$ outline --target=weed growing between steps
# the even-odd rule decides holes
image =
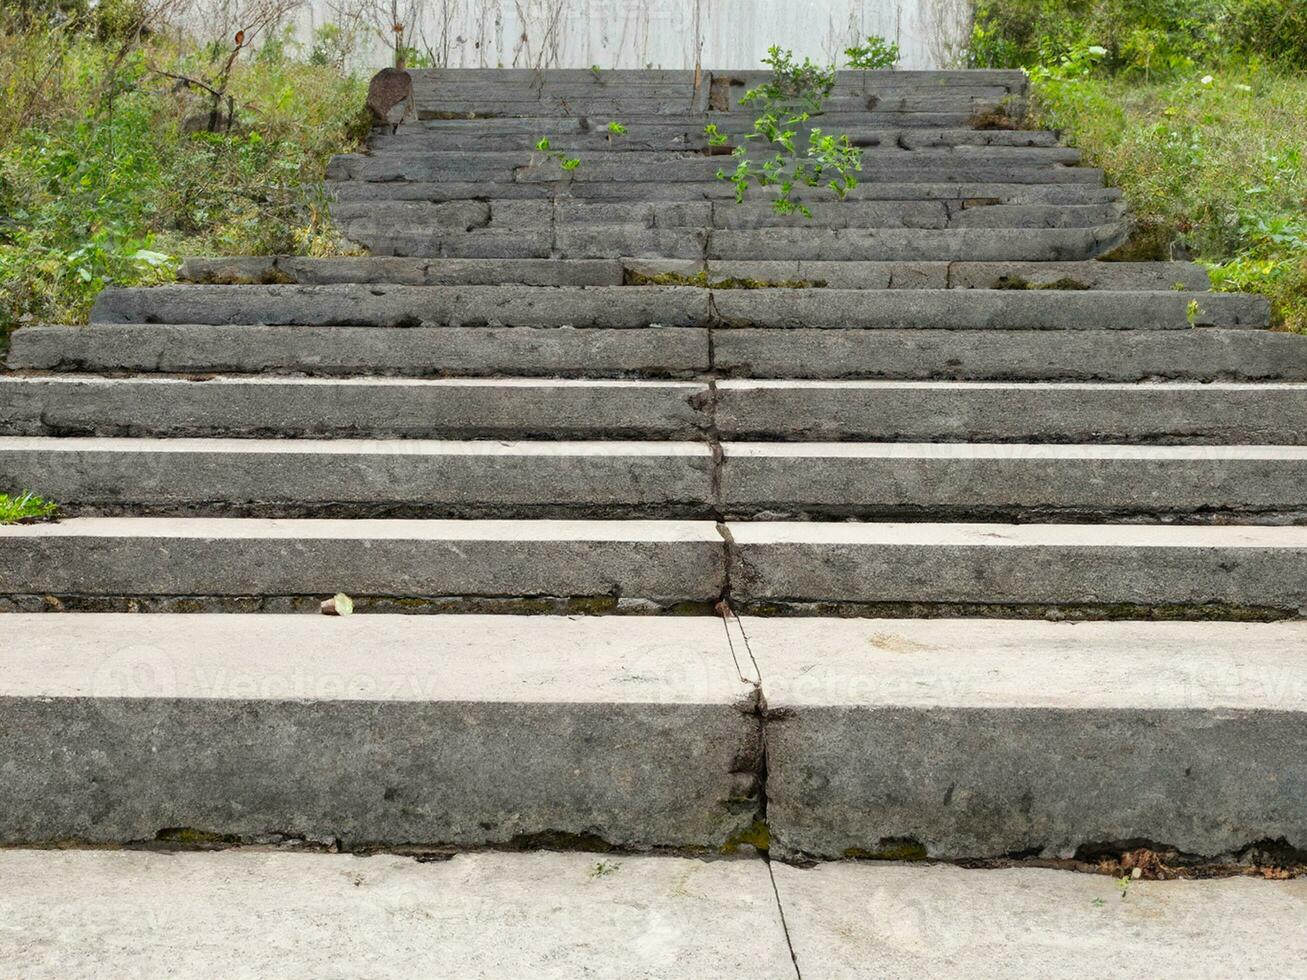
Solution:
[[[55,502],[44,499],[30,492],[24,492],[15,497],[5,494],[0,494],[0,525],[9,524],[25,524],[52,521],[57,517],[59,508]]]
[[[329,156],[355,148],[367,131],[364,83],[271,36],[255,38],[262,46],[238,47],[232,38],[187,37],[158,16],[147,23],[110,21],[132,5],[102,3],[87,13],[43,20],[6,7],[0,14],[0,90],[5,93],[0,122],[0,337],[23,322],[84,323],[94,297],[106,284],[137,285],[171,280],[180,254],[337,254],[342,246],[328,219],[320,185]],[[235,52],[227,87],[232,113],[221,112],[214,132],[205,90],[176,77],[210,82]]]

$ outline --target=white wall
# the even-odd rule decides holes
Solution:
[[[755,68],[769,45],[777,43],[825,63],[843,63],[843,49],[872,33],[900,42],[903,68],[945,67],[955,56],[967,29],[969,0],[393,0],[408,30],[408,43],[449,67],[509,67],[694,68]],[[316,26],[329,21],[340,23],[353,8],[350,0],[310,0],[299,16],[296,36],[307,40]],[[382,67],[391,60],[376,27],[361,29],[358,53],[351,60],[360,68]],[[390,20],[392,0],[362,0],[375,6],[364,20],[374,25]]]

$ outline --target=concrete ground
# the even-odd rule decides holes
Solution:
[[[0,973],[14,977],[150,976],[411,977],[961,977],[1301,976],[1307,973],[1307,880],[1276,882],[1246,879],[1130,883],[1124,894],[1111,877],[1045,870],[969,871],[947,866],[837,863],[802,869],[745,857],[719,860],[577,853],[469,853],[429,864],[395,855],[369,857],[249,850],[196,853],[0,850]]]

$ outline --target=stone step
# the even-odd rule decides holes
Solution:
[[[844,861],[798,866],[741,856],[727,861],[672,855],[534,852],[439,853],[420,861],[407,854],[274,853],[265,848],[231,848],[216,852],[154,853],[113,849],[0,851],[0,874],[14,885],[0,900],[8,931],[0,936],[0,957],[70,974],[203,976],[217,965],[249,966],[264,975],[496,976],[509,970],[551,980],[582,976],[704,976],[732,980],[798,975],[872,980],[894,975],[963,978],[1006,972],[1036,961],[1044,977],[1067,980],[1105,954],[1124,964],[1147,962],[1159,976],[1293,976],[1307,952],[1300,925],[1302,882],[1229,878],[1130,882],[1126,894],[1114,876],[1031,866],[983,870],[926,863]],[[184,945],[167,938],[195,933]]]
[[[37,486],[68,514],[292,517],[575,518],[712,518],[714,490],[713,457],[707,444],[689,442],[364,440],[57,438],[0,436],[0,487],[15,493]],[[1263,492],[1275,492],[1269,479]]]
[[[764,380],[724,380],[716,382],[712,428],[724,438],[814,441],[1064,443],[1307,445],[1307,433],[1285,421],[1307,415],[1307,384],[1210,383],[1051,383]],[[21,417],[35,414],[34,407],[13,413]]]
[[[711,368],[709,329],[669,327],[637,329],[474,327],[413,328],[116,324],[84,327],[44,326],[26,327],[13,334],[7,364],[14,369],[195,374],[250,373],[325,375],[389,375],[415,377],[490,376],[621,378],[641,377],[682,378],[699,375]]]
[[[1154,446],[957,443],[766,443],[724,442],[720,510],[729,518],[856,518],[885,520],[1006,520],[1067,522],[1174,521],[1189,523],[1307,523],[1307,446]],[[29,480],[24,486],[59,486],[63,465],[52,457],[42,461],[56,471],[46,483]],[[38,464],[34,474],[44,476],[48,471]]]
[[[408,69],[415,91],[424,90],[436,94],[451,86],[485,87],[492,86],[540,88],[561,85],[594,87],[603,90],[620,89],[627,86],[680,91],[710,85],[713,81],[730,86],[756,86],[771,77],[767,70],[713,69],[630,69],[520,68],[432,68]],[[879,87],[935,90],[942,87],[1001,86],[1015,92],[1024,91],[1027,83],[1025,73],[1018,69],[895,69],[889,70],[841,70],[836,73],[837,92],[875,91]]]
[[[192,257],[184,260],[178,275],[179,281],[211,285],[295,283],[305,285],[375,283],[418,285],[619,285],[638,282],[638,277],[706,275],[709,283],[726,279],[749,280],[756,285],[809,283],[835,288],[873,289],[878,288],[1008,288],[1208,290],[1211,283],[1203,266],[1187,262],[1039,262],[999,263],[961,262],[789,261],[616,259],[602,260],[408,258],[376,256],[328,258],[256,256],[252,257]]]
[[[1300,849],[1307,836],[1307,759],[1299,749],[1307,728],[1307,623],[1056,623],[960,620],[904,621],[809,619],[787,621],[745,617],[741,624],[762,679],[767,716],[767,814],[773,854],[796,857],[899,856],[963,859],[1028,857],[1096,859],[1142,846],[1223,862],[1245,860],[1271,840]],[[1137,900],[1132,882],[1126,903]]]
[[[1082,525],[1072,524],[801,523],[759,522],[730,524],[733,541],[729,579],[734,600],[744,608],[791,611],[841,609],[911,615],[941,611],[990,614],[1044,614],[1117,618],[1142,616],[1224,618],[1307,616],[1307,527]]]
[[[399,182],[483,181],[488,182],[556,182],[564,178],[572,183],[617,181],[698,182],[712,180],[719,169],[734,169],[728,157],[698,154],[642,153],[587,153],[576,168],[565,172],[558,161],[543,153],[507,152],[430,151],[409,153],[343,154],[332,158],[326,169],[327,178],[334,181]],[[1101,169],[1063,165],[1055,160],[1071,158],[1059,149],[1053,159],[1025,157],[1038,149],[1012,150],[1013,161],[1007,163],[1000,148],[985,148],[983,154],[962,154],[950,151],[875,151],[865,153],[857,179],[861,182],[907,183],[972,182],[1031,184],[1104,184]]]
[[[1262,296],[1208,292],[1198,297],[1175,291],[954,290],[706,289],[682,286],[577,287],[350,285],[173,285],[148,288],[107,288],[98,296],[90,316],[93,324],[176,324],[412,327],[438,325],[454,327],[571,327],[585,328],[698,327],[720,323],[731,328],[830,329],[1049,330],[1158,331],[1216,327],[1264,328],[1269,322],[1269,306]]]
[[[675,182],[641,181],[535,183],[483,180],[433,182],[411,181],[377,182],[346,180],[327,181],[327,195],[336,201],[383,201],[398,200],[447,201],[548,200],[556,197],[589,200],[643,201],[734,201],[735,189],[727,180],[710,180]],[[1120,189],[1077,183],[1052,184],[960,182],[914,183],[895,181],[883,183],[861,182],[846,195],[849,201],[880,200],[905,200],[988,201],[994,203],[1042,203],[1089,204],[1121,200]],[[793,200],[810,202],[837,201],[835,194],[826,187],[796,187]]]
[[[367,144],[373,154],[414,149],[460,149],[495,152],[532,151],[543,136],[549,138],[552,150],[623,153],[665,150],[707,150],[709,146],[704,131],[705,122],[698,119],[681,123],[647,120],[621,135],[606,132],[607,121],[562,117],[530,119],[497,119],[412,121],[372,131]],[[1057,147],[1057,134],[1053,131],[897,128],[861,125],[841,125],[838,132],[859,147],[879,147],[907,149]]]
[[[1131,226],[1124,220],[1103,225],[1066,228],[955,228],[951,229],[780,227],[711,230],[699,227],[653,228],[640,224],[586,226],[582,224],[545,225],[514,231],[503,228],[412,229],[400,224],[379,227],[369,222],[344,222],[344,234],[376,255],[416,257],[606,259],[632,257],[682,260],[707,259],[938,261],[1075,261],[1091,259],[1111,251],[1126,240]]]
[[[22,615],[8,617],[0,650],[0,739],[8,774],[0,787],[0,843],[121,844],[211,834],[221,838],[331,840],[348,849],[401,845],[518,845],[582,839],[622,847],[720,848],[748,830],[760,811],[757,777],[762,749],[754,686],[741,678],[720,620],[714,617],[406,617]]]
[[[456,379],[215,377],[200,381],[165,377],[0,376],[0,434],[20,436],[399,438],[701,439],[709,430],[731,439],[806,441],[1300,445],[1307,435],[1284,420],[1303,414],[1307,385],[1290,383],[1054,383],[750,380],[679,382],[587,379],[461,378]]]
[[[117,378],[0,376],[0,432],[8,435],[327,438],[532,438],[697,439],[712,425],[709,386],[704,382],[537,379],[451,379],[219,377],[201,381],[154,377]],[[1237,417],[1224,422],[1237,426]]]
[[[779,379],[838,379],[1106,382],[1169,381],[1307,381],[1307,339],[1293,334],[1251,330],[1131,331],[894,330],[792,329],[782,333],[767,329],[712,330],[714,370],[727,377]],[[58,347],[69,339],[50,337],[41,346],[43,360],[55,360]],[[15,335],[14,350],[21,360],[30,357],[21,331]],[[118,355],[115,363],[131,356]]]
[[[315,609],[321,599],[342,591],[360,600],[361,608],[405,610],[632,611],[691,608],[703,612],[720,598],[724,585],[723,542],[712,521],[456,520],[288,520],[241,518],[86,518],[52,524],[0,526],[0,607],[35,612],[51,607],[85,610]]]
[[[1160,446],[903,443],[721,443],[724,464],[716,474],[709,445],[689,442],[360,440],[69,438],[0,436],[0,487],[14,494],[33,486],[60,503],[64,514],[293,517],[559,518],[659,518],[850,517],[875,519],[1109,521],[1171,520],[1188,522],[1307,523],[1307,446]]]
[[[341,202],[331,207],[334,220],[343,236],[361,244],[393,238],[398,230],[406,237],[425,236],[437,240],[454,230],[529,231],[575,225],[597,226],[616,225],[676,229],[793,227],[807,229],[850,228],[1090,228],[1122,221],[1127,212],[1124,204],[1057,205],[1047,204],[966,206],[965,202],[921,201],[900,202],[862,201],[812,204],[809,213],[778,214],[766,200],[744,202],[599,202],[562,199],[556,201],[432,202]]]
[[[82,327],[26,327],[12,334],[8,365],[15,370],[198,375],[263,373],[332,376],[385,375],[422,378],[503,376],[585,378],[686,378],[713,371],[726,378],[1110,382],[1158,381],[1307,382],[1307,341],[1295,334],[1250,330],[1130,331],[895,330],[704,328],[607,329],[298,327],[114,324]]]

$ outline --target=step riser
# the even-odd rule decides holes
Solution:
[[[812,328],[1070,330],[1191,330],[1195,327],[1265,327],[1270,317],[1265,298],[1240,294],[1206,294],[1198,300],[1182,292],[1091,293],[1084,291],[1020,290],[867,291],[824,289],[739,290],[665,286],[570,288],[543,291],[521,286],[213,286],[184,285],[129,289],[106,289],[97,299],[90,318],[97,324],[237,324],[414,327],[421,325],[479,326],[635,328],[656,324],[669,327],[698,327],[722,322],[732,328],[763,327],[791,330]]]
[[[521,125],[489,127],[488,120],[457,121],[401,124],[392,135],[388,128],[369,137],[369,150],[374,153],[466,150],[472,152],[531,152],[542,137],[548,137],[552,149],[573,152],[614,152],[703,151],[709,148],[702,125],[646,122],[637,130],[618,137],[606,135],[604,121],[587,121],[588,130],[578,121],[555,116],[547,119],[520,120]],[[1072,148],[1056,147],[1056,134],[1046,131],[993,131],[966,129],[923,130],[841,125],[839,132],[858,146],[880,149],[899,148],[906,151],[993,148],[998,151],[1036,149],[1057,150],[1067,155],[1055,158],[1074,160]]]
[[[436,328],[379,329],[374,327],[146,326],[124,324],[100,327],[30,327],[14,333],[8,363],[14,369],[198,373],[283,373],[331,376],[354,375],[388,375],[408,377],[503,376],[617,378],[628,377],[685,378],[707,371],[710,363],[708,330],[691,328],[623,329]]]
[[[766,283],[809,282],[839,289],[1039,288],[1121,290],[1209,290],[1207,271],[1195,263],[1050,262],[1033,263],[851,262],[631,259],[619,260],[485,259],[429,259],[378,257],[317,259],[283,256],[277,257],[193,258],[185,260],[179,274],[180,281],[210,285],[297,283],[307,285],[359,283],[422,285],[491,285],[504,284],[594,286],[621,286],[636,274],[652,277],[667,273],[692,277],[704,272],[711,283],[730,278]]]
[[[1302,413],[1307,387],[1033,387],[886,387],[875,385],[753,385],[746,382],[719,382],[714,400],[706,383],[577,384],[446,383],[428,384],[225,382],[66,381],[0,378],[0,435],[351,438],[520,438],[701,439],[711,428],[723,438],[798,441],[1091,443],[1229,445],[1297,445],[1307,443],[1307,435],[1283,421]]]
[[[1140,548],[1052,545],[1040,547],[943,545],[748,543],[737,541],[730,574],[733,594],[744,607],[795,611],[842,607],[869,612],[990,609],[1002,613],[1065,608],[1097,615],[1135,617],[1143,609],[1166,616],[1190,607],[1210,618],[1231,618],[1255,613],[1292,618],[1307,608],[1307,548]]]
[[[30,486],[59,501],[68,514],[291,517],[577,518],[712,518],[718,511],[710,453],[706,446],[690,455],[569,454],[565,455],[424,453],[418,445],[386,455],[327,452],[317,454],[208,450],[173,451],[0,449],[0,488],[16,493]],[[727,442],[720,481],[721,509],[729,518],[808,517],[940,520],[1028,520],[1084,522],[1163,519],[1199,523],[1307,523],[1307,459],[1026,458],[952,459],[944,452],[890,459],[744,455]]]

